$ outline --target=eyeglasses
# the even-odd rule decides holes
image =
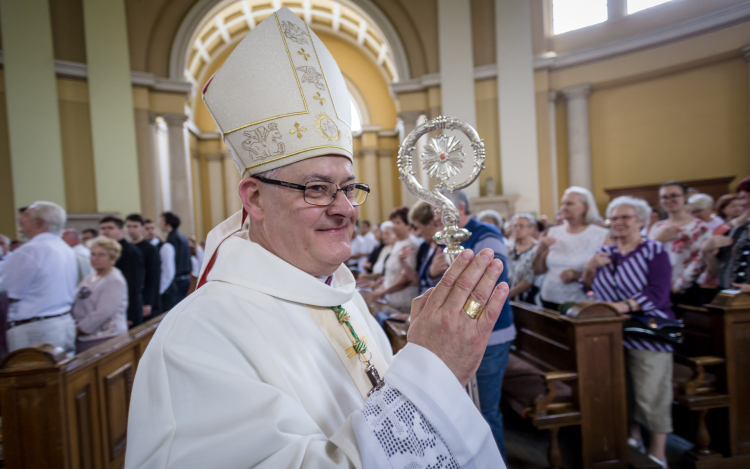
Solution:
[[[683,194],[667,194],[669,195],[665,195],[658,197],[662,200],[671,200],[686,196]]]
[[[614,222],[621,221],[626,222],[636,217],[632,215],[622,215],[624,216],[619,216],[611,217],[609,221]]]
[[[356,206],[362,205],[365,201],[370,191],[369,185],[358,183],[354,183],[341,188],[335,183],[323,181],[312,181],[302,185],[256,176],[253,177],[267,184],[277,185],[303,191],[303,197],[306,203],[316,206],[328,206],[334,201],[338,191],[342,191],[351,205]]]

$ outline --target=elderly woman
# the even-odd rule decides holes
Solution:
[[[593,289],[595,297],[608,302],[621,313],[669,318],[674,318],[674,313],[670,309],[670,288],[671,266],[666,249],[660,242],[642,238],[640,231],[649,218],[651,210],[645,201],[627,196],[615,198],[608,206],[607,213],[617,244],[602,247],[586,264],[582,279],[584,287]],[[648,456],[663,467],[667,467],[665,451],[667,434],[672,431],[671,414],[673,348],[669,345],[654,341],[625,337],[624,342],[626,352],[629,383],[630,445],[643,450],[640,424],[646,427],[652,432]]]
[[[127,321],[127,309],[128,303],[127,284],[121,272],[114,266],[121,253],[121,245],[117,241],[101,236],[89,241],[91,264],[95,272],[84,278],[78,286],[76,297],[72,312],[77,324],[78,337],[76,343],[76,352],[80,353],[128,330]]]
[[[372,293],[371,299],[376,300],[383,297],[393,307],[402,313],[409,314],[411,309],[411,302],[418,294],[419,290],[417,285],[412,284],[411,280],[405,273],[404,265],[416,270],[416,256],[419,244],[415,236],[409,233],[411,228],[408,219],[409,208],[405,207],[396,207],[391,212],[389,218],[393,225],[393,229],[396,239],[392,252],[385,262],[384,267],[384,282],[382,287]]]
[[[534,237],[536,230],[536,221],[533,215],[520,213],[513,216],[510,221],[513,237],[513,241],[509,244],[508,263],[509,268],[508,281],[510,289],[509,298],[534,303],[537,290],[534,286],[534,275],[532,264],[537,248],[537,242]]]
[[[608,230],[595,224],[600,218],[593,196],[590,191],[581,187],[574,186],[566,189],[561,202],[560,214],[564,221],[563,225],[551,227],[546,237],[540,239],[532,265],[535,275],[546,274],[541,287],[541,300],[545,307],[557,310],[561,303],[585,301],[587,296],[581,291],[578,282],[585,264],[604,243],[607,236]]]
[[[672,267],[672,302],[676,304],[699,305],[703,304],[703,297],[699,286],[696,282],[704,267],[701,249],[706,241],[710,238],[711,232],[707,224],[689,213],[687,205],[687,185],[677,181],[670,181],[661,185],[659,192],[661,206],[668,212],[668,218],[653,225],[649,230],[648,237],[656,241],[663,243],[669,255]]]
[[[708,226],[711,233],[724,223],[724,219],[714,214],[714,199],[709,195],[701,193],[690,195],[688,202],[688,206],[692,216],[705,222]]]

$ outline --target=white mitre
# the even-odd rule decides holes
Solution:
[[[328,155],[338,155],[352,159],[352,141],[350,125],[350,99],[343,76],[334,59],[323,43],[306,24],[287,8],[282,8],[254,28],[240,43],[203,88],[203,100],[220,130],[241,177],[253,175],[313,157]],[[245,220],[244,212],[240,211],[213,229],[207,237],[205,254],[198,285],[202,285],[213,262],[219,245],[229,236],[242,233],[242,226]]]
[[[350,124],[350,99],[343,76],[334,59],[322,42],[306,24],[287,8],[282,8],[254,28],[240,43],[203,89],[203,99],[224,137],[225,142],[242,177],[266,171],[312,157],[327,155],[340,155],[352,159],[352,144]]]

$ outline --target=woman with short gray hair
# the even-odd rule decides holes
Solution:
[[[585,188],[574,186],[566,189],[561,202],[560,214],[564,220],[564,225],[551,227],[548,231],[548,235],[540,240],[532,265],[536,275],[546,274],[542,285],[540,294],[543,305],[548,308],[557,310],[562,303],[584,301],[586,297],[579,287],[578,281],[588,259],[604,244],[608,231],[594,223],[600,219],[593,195]]]
[[[608,206],[607,213],[617,244],[602,247],[586,264],[582,278],[583,287],[592,290],[596,298],[607,302],[620,313],[641,317],[650,317],[674,319],[674,314],[670,308],[670,290],[671,266],[667,250],[660,242],[643,238],[640,232],[649,219],[651,210],[645,201],[627,196],[615,198]],[[666,469],[666,437],[672,430],[671,412],[672,394],[672,346],[666,343],[627,336],[622,340],[626,350],[626,362],[628,378],[630,445],[645,452],[640,425],[647,427],[651,434],[649,457]]]

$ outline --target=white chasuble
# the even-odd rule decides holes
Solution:
[[[288,264],[251,241],[234,235],[222,243],[205,284],[170,311],[159,327],[139,363],[131,396],[126,461],[126,469],[199,468],[413,468],[504,467],[488,426],[450,370],[434,353],[411,343],[394,358],[384,332],[370,315],[346,266],[339,267],[330,286]],[[345,307],[358,336],[366,338],[371,360],[387,384],[367,398],[368,381],[362,367],[346,365],[338,349],[346,336],[330,307]],[[312,316],[328,310],[333,319],[317,320]],[[362,372],[362,378],[355,378],[350,372]],[[356,354],[349,360],[360,361]]]

